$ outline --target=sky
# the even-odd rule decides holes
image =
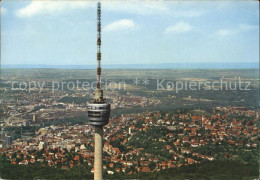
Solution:
[[[259,6],[257,1],[170,1],[101,1],[102,5],[102,64],[143,64],[174,63],[238,62],[259,62]],[[1,65],[32,64],[57,65],[81,65],[96,64],[96,1],[20,1],[2,0],[1,5]]]

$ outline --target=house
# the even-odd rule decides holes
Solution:
[[[120,168],[116,168],[116,172],[119,173],[121,172],[121,169]]]
[[[149,167],[145,166],[141,168],[143,169],[140,171],[145,172],[150,172],[150,171]]]
[[[106,172],[110,175],[113,175],[115,173],[112,171],[108,171]]]

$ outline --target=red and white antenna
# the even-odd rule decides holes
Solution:
[[[97,89],[101,89],[101,4],[102,3],[98,2],[97,7]]]

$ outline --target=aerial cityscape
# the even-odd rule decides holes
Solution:
[[[159,1],[148,2],[76,1],[53,2],[31,1],[21,3],[4,1],[1,5],[1,39],[0,104],[0,179],[188,179],[259,179],[259,42],[255,41],[259,36],[259,16],[258,1],[241,2],[200,2],[196,5],[191,2]],[[212,32],[210,20],[221,17],[226,19],[221,19],[213,27],[216,32],[207,37],[213,41],[204,48],[205,32]],[[58,27],[60,23],[76,29],[77,33]],[[161,35],[157,34],[161,27],[170,22],[177,24],[165,27]],[[39,26],[45,27],[47,32],[36,31]],[[193,25],[189,24],[187,19],[194,19]],[[14,27],[21,30],[17,35]],[[146,21],[152,19],[154,26]],[[229,29],[223,28],[229,23]],[[121,2],[123,9],[118,9]],[[154,43],[158,46],[149,48]],[[144,32],[137,35],[138,30]],[[201,62],[195,59],[201,57]],[[200,40],[195,36],[202,36]]]

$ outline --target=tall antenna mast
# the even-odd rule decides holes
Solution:
[[[98,2],[97,7],[97,89],[101,89],[101,4],[102,3]]]
[[[92,100],[93,103],[103,103],[106,101],[103,98],[103,90],[101,90],[101,4],[99,1],[97,4],[97,85],[96,89],[94,93],[94,98]]]

